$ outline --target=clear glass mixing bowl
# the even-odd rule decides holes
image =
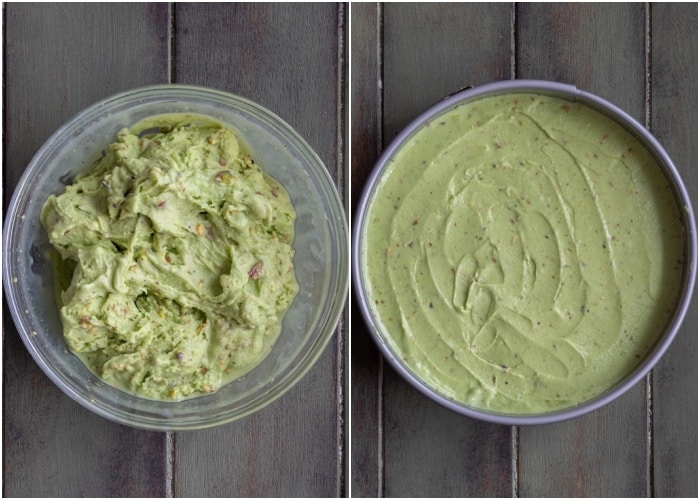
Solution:
[[[125,92],[96,103],[74,117],[53,134],[32,159],[17,186],[7,211],[3,237],[3,277],[9,309],[23,342],[42,370],[71,398],[96,413],[119,423],[152,430],[179,430],[209,427],[232,421],[258,410],[281,396],[308,371],[320,355],[332,336],[346,301],[348,282],[348,234],[345,213],[332,180],[322,162],[307,143],[286,123],[268,110],[248,100],[212,89],[179,85],[158,85]],[[281,333],[272,351],[258,366],[241,378],[223,386],[217,393],[176,402],[152,401],[123,392],[103,382],[69,351],[64,341],[56,299],[53,268],[46,255],[50,245],[39,219],[41,208],[50,194],[62,192],[75,175],[88,168],[105,147],[114,141],[116,132],[147,117],[165,113],[193,113],[217,119],[236,129],[250,149],[254,160],[286,188],[297,212],[294,265],[300,291],[284,318]]]

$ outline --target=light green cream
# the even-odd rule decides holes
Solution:
[[[481,409],[518,414],[533,414],[577,405],[605,391],[628,374],[656,342],[677,300],[683,270],[684,234],[676,202],[667,180],[646,149],[622,128],[590,108],[559,99],[531,94],[515,94],[485,98],[463,104],[433,119],[407,141],[390,161],[368,209],[362,248],[365,276],[372,308],[386,333],[388,344],[409,368],[445,396]]]
[[[222,384],[244,374],[261,361],[270,350],[279,333],[281,320],[298,290],[292,263],[293,226],[296,215],[287,193],[242,151],[234,131],[210,120],[191,115],[171,115],[152,118],[118,134],[117,139],[90,171],[80,176],[62,195],[49,197],[40,216],[55,249],[60,253],[61,268],[68,278],[61,296],[61,317],[67,343],[92,371],[118,388],[152,399],[175,400],[216,391]]]

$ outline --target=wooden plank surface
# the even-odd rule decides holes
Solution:
[[[340,121],[338,102],[338,5],[329,4],[286,4],[195,4],[175,6],[175,78],[177,82],[211,86],[243,95],[266,106],[299,131],[318,153],[335,179],[343,178],[340,168],[343,164],[337,140]],[[343,465],[337,452],[343,433],[338,411],[343,395],[338,392],[340,369],[337,342],[341,340],[342,330],[336,336],[310,374],[281,399],[254,416],[224,427],[196,433],[181,433],[176,437],[175,492],[177,496],[335,496],[341,492],[342,482],[339,472]]]
[[[384,364],[382,369],[373,364],[376,353],[366,341],[364,325],[353,321],[353,380],[369,387],[352,387],[353,394],[364,395],[371,400],[353,411],[353,495],[370,497],[375,490],[361,488],[363,483],[378,485],[380,496],[684,496],[697,497],[697,305],[695,301],[673,347],[652,374],[617,401],[594,413],[572,421],[547,426],[511,428],[483,425],[445,411],[418,394]],[[697,207],[697,4],[607,4],[482,4],[384,5],[373,18],[367,6],[352,9],[353,32],[374,37],[374,48],[361,41],[363,56],[353,60],[353,70],[367,67],[366,58],[378,53],[383,77],[377,98],[384,113],[375,118],[384,135],[383,147],[419,112],[458,87],[514,77],[558,80],[601,95],[651,127],[675,159]],[[352,199],[361,190],[376,156],[365,145],[375,142],[372,115],[360,109],[361,123],[353,122]],[[365,82],[351,93],[360,108],[378,89]],[[360,344],[363,360],[354,362],[355,346]],[[356,164],[354,144],[363,148]],[[377,420],[374,429],[367,423],[372,417]]]
[[[510,55],[511,13],[509,4],[399,4],[387,3],[383,13],[382,59],[383,146],[387,146],[399,131],[421,112],[447,95],[467,86],[510,77]],[[382,495],[389,496],[508,496],[512,492],[511,429],[462,418],[430,401],[405,383],[386,363],[383,377],[379,382],[383,395],[381,414],[383,452]]]
[[[151,83],[179,82],[210,86],[240,94],[266,106],[296,128],[323,159],[341,194],[347,192],[343,142],[345,132],[344,85],[344,6],[340,4],[139,4],[5,5],[5,147],[3,172],[6,201],[32,155],[52,132],[70,116],[91,103],[116,92]],[[83,409],[60,392],[39,370],[23,346],[8,314],[4,315],[4,425],[3,494],[9,496],[341,496],[345,493],[344,369],[344,321],[317,363],[294,388],[266,409],[240,421],[214,429],[182,433],[143,432],[112,423]]]
[[[68,118],[93,102],[128,87],[167,81],[167,52],[168,6],[127,5],[28,5],[6,4],[5,9],[4,133],[3,182],[6,203],[25,167],[45,139]],[[3,495],[9,496],[160,496],[165,494],[165,435],[126,428],[94,415],[71,400],[52,384],[30,357],[20,340],[12,321],[5,309],[3,336]],[[119,49],[131,46],[130,52]]]
[[[643,123],[645,118],[645,9],[643,4],[518,4],[516,8],[516,75],[520,78],[532,78],[554,80],[573,84],[584,90],[595,93],[616,104]],[[631,393],[598,411],[580,418],[556,425],[519,429],[519,493],[525,497],[550,496],[645,496],[649,493],[648,476],[649,468],[646,388],[644,381],[632,389]]]
[[[698,4],[652,4],[651,9],[651,130],[657,136],[673,159],[686,184],[697,214],[698,150]],[[670,349],[654,371],[652,380],[653,450],[654,464],[652,482],[654,496],[664,497],[698,497],[698,305],[697,288],[686,320]]]
[[[347,494],[346,482],[351,484],[353,496],[697,496],[697,300],[672,347],[650,378],[608,407],[578,420],[544,427],[515,428],[480,423],[449,412],[417,393],[383,362],[356,311],[352,312],[352,401],[343,400],[343,323],[316,366],[284,397],[253,416],[216,429],[167,435],[119,426],[90,413],[65,396],[44,376],[23,347],[5,306],[3,332],[3,495],[10,496],[334,496]],[[348,183],[343,154],[344,129],[342,47],[345,7],[337,4],[271,5],[169,4],[6,4],[5,8],[3,189],[6,203],[26,164],[45,139],[71,115],[100,98],[131,87],[170,81],[208,85],[245,95],[278,113],[304,136],[323,159],[342,194]],[[352,210],[379,151],[415,116],[434,102],[464,86],[515,77],[556,79],[602,95],[651,127],[677,163],[697,208],[697,4],[624,4],[352,4]],[[345,478],[343,406],[350,404],[352,419],[352,478]]]
[[[352,99],[351,156],[352,160],[351,213],[355,213],[363,185],[373,166],[381,149],[380,110],[381,79],[379,54],[377,37],[381,28],[382,6],[372,3],[362,3],[352,5],[351,41],[352,77],[351,87]],[[351,316],[352,332],[352,344],[350,365],[351,377],[351,409],[352,441],[350,491],[355,497],[377,497],[381,495],[382,487],[378,470],[382,451],[378,421],[381,404],[379,386],[377,381],[381,379],[382,359],[364,326],[363,319],[353,295]],[[364,445],[355,446],[358,442]]]

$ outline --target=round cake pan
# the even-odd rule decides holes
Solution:
[[[463,90],[447,97],[430,108],[415,119],[393,140],[380,157],[364,188],[354,220],[352,246],[352,271],[353,287],[361,311],[371,335],[384,356],[395,370],[416,389],[434,401],[463,415],[490,422],[511,425],[547,424],[577,417],[596,410],[616,399],[642,380],[658,362],[673,341],[686,315],[696,283],[697,265],[697,231],[692,204],[679,172],[670,157],[659,142],[645,127],[623,110],[600,97],[567,84],[538,80],[510,80],[491,83]],[[367,281],[364,272],[363,239],[366,231],[369,206],[381,185],[382,176],[399,149],[419,130],[437,116],[456,106],[470,101],[492,96],[513,93],[530,93],[560,98],[587,106],[612,119],[646,147],[664,173],[676,199],[685,234],[685,262],[678,300],[664,331],[660,333],[655,345],[633,371],[615,385],[593,399],[578,405],[546,413],[521,415],[491,412],[470,406],[445,396],[412,372],[387,341],[383,326],[369,302]]]

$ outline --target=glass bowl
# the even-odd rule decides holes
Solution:
[[[421,114],[402,131],[383,152],[367,182],[359,202],[358,209],[354,219],[352,245],[352,267],[353,289],[370,334],[381,352],[395,370],[409,383],[419,391],[436,402],[458,413],[488,422],[510,425],[546,424],[574,418],[595,410],[616,399],[644,378],[663,355],[675,337],[688,309],[696,281],[697,265],[697,231],[691,201],[680,176],[670,157],[648,130],[622,110],[599,97],[570,85],[540,80],[511,80],[491,83],[465,90],[449,96]],[[685,261],[681,279],[678,285],[678,298],[670,313],[664,329],[659,334],[655,344],[627,375],[599,395],[577,405],[540,413],[511,413],[491,411],[473,406],[447,395],[410,366],[403,359],[406,354],[391,337],[386,322],[372,301],[368,276],[368,259],[365,254],[367,229],[373,201],[381,194],[386,182],[385,174],[402,147],[420,130],[440,121],[441,115],[466,102],[497,95],[523,93],[556,97],[571,102],[580,103],[612,120],[645,146],[664,174],[676,201],[685,240]],[[389,190],[393,197],[400,195]]]
[[[96,103],[75,116],[52,135],[33,158],[20,180],[8,207],[3,237],[3,278],[9,309],[22,339],[33,358],[50,379],[70,397],[93,412],[119,423],[151,430],[183,430],[209,427],[233,421],[262,408],[285,393],[312,367],[331,338],[346,300],[348,284],[347,225],[344,210],[333,182],[322,162],[307,143],[286,123],[268,110],[246,99],[212,89],[180,85],[157,85],[125,92]],[[41,209],[50,193],[61,193],[78,173],[87,169],[106,146],[115,140],[116,132],[147,117],[166,113],[192,113],[207,116],[223,122],[236,130],[249,149],[254,160],[286,189],[296,210],[294,266],[300,290],[284,318],[280,335],[270,354],[251,371],[212,394],[174,402],[156,401],[135,396],[112,387],[93,374],[67,347],[63,337],[56,298],[53,266],[46,256],[50,246],[45,230],[38,219]]]

